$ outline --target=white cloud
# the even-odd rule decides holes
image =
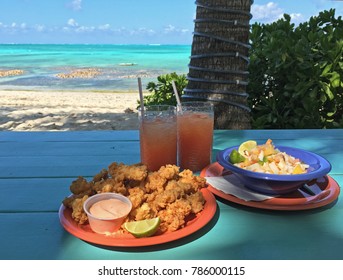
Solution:
[[[67,32],[84,33],[88,33],[92,32],[97,29],[93,26],[88,26],[80,25],[75,19],[71,18],[67,21],[67,26],[62,27],[61,30]],[[104,24],[103,28],[108,26]],[[101,30],[100,28],[99,30]]]
[[[0,31],[7,33],[16,34],[14,33],[21,32],[25,32],[29,31],[30,28],[25,22],[21,23],[13,22],[9,24],[7,24],[0,22]]]
[[[154,35],[156,32],[152,29],[147,28],[143,27],[136,29],[131,31],[130,34],[135,35]]]
[[[182,28],[180,29],[170,24],[168,25],[164,28],[163,33],[168,34],[172,33],[175,34],[185,34],[189,32],[189,29]]]
[[[6,26],[9,30],[13,31],[18,30],[23,30],[27,29],[27,24],[25,23],[20,23],[12,22],[11,24],[7,26],[5,24],[5,28]]]
[[[72,0],[69,5],[70,8],[71,6],[71,9],[75,10],[75,11],[83,9],[82,8],[82,0]]]
[[[277,4],[273,2],[269,2],[265,5],[261,5],[253,4],[251,8],[251,12],[253,16],[253,20],[257,21],[268,22],[272,22],[282,17],[284,13],[283,9],[279,8]]]
[[[266,3],[268,4],[262,5],[253,4],[251,8],[251,12],[253,16],[252,20],[264,23],[269,23],[273,22],[282,18],[285,13],[283,9],[279,7],[277,3],[271,2]],[[292,13],[290,14],[289,14],[293,23],[299,23],[305,20],[303,14],[299,13]]]
[[[79,26],[75,31],[78,33],[89,33],[94,31],[95,29],[95,27],[91,26]]]
[[[4,30],[8,27],[7,25],[1,22],[0,23],[0,28]]]
[[[36,24],[34,28],[37,32],[41,32],[45,31],[45,26],[40,24]]]
[[[176,27],[170,24],[168,25],[164,28],[165,33],[169,33],[174,32],[176,31]]]
[[[76,27],[78,26],[78,23],[74,20],[76,19],[70,18],[67,23],[69,26]]]
[[[111,28],[110,24],[106,24],[98,26],[99,31],[100,30],[105,30],[103,31],[107,30],[110,30],[110,26]]]
[[[304,21],[305,20],[303,15],[300,13],[292,13],[291,15],[290,13],[291,19],[291,21],[295,23],[300,23]]]

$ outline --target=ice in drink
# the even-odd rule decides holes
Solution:
[[[141,162],[147,165],[148,169],[151,171],[156,171],[162,166],[168,164],[177,164],[177,139],[176,132],[177,134],[176,119],[176,111],[174,106],[158,105],[145,106],[143,116],[140,110],[139,120],[140,130],[140,148]]]
[[[201,170],[211,163],[213,138],[214,115],[213,110],[213,105],[205,102],[193,102],[190,104],[187,102],[182,105],[182,109],[178,108],[177,116],[178,150],[178,164],[183,169],[189,169],[196,172]]]

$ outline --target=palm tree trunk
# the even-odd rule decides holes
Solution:
[[[220,129],[248,129],[251,127],[250,122],[250,109],[247,105],[247,99],[248,95],[246,92],[248,73],[247,69],[248,65],[249,46],[249,31],[250,27],[249,22],[251,17],[250,10],[253,0],[196,0],[197,7],[191,54],[189,68],[189,72],[187,77],[188,83],[182,98],[186,101],[195,100],[207,100],[215,102],[215,128]]]

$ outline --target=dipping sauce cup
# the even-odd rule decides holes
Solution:
[[[177,134],[178,156],[178,164],[181,169],[189,169],[195,172],[200,171],[211,163],[213,138],[214,116],[214,111],[213,104],[209,102],[193,101],[195,102],[185,102],[181,104],[181,107],[177,105]]]
[[[162,166],[168,164],[177,164],[177,139],[176,116],[176,107],[167,105],[148,105],[150,106],[145,106],[143,112],[141,108],[139,108],[139,120],[140,142],[140,148],[141,162],[147,166],[149,171],[157,171]]]
[[[89,197],[84,203],[83,207],[88,217],[89,223],[92,230],[97,233],[102,234],[109,234],[114,232],[119,229],[130,212],[132,208],[132,204],[130,200],[126,197],[122,195],[115,193],[101,193]]]

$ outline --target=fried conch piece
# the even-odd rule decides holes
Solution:
[[[77,180],[73,181],[71,185],[70,186],[70,191],[74,194],[78,195],[79,194],[90,193],[92,189],[92,183],[87,181],[86,179],[80,176],[79,176]]]
[[[96,193],[100,193],[111,192],[118,193],[123,195],[127,195],[127,189],[122,181],[117,181],[116,179],[108,178],[108,179],[97,182],[94,183],[93,189],[95,192]]]
[[[134,209],[140,207],[143,202],[145,202],[146,198],[146,193],[144,189],[145,188],[137,187],[133,187],[135,188],[131,188],[128,190],[129,194],[128,198],[129,198],[132,203],[132,208]]]
[[[147,219],[155,218],[157,216],[155,211],[150,207],[149,203],[145,202],[140,207],[135,209],[131,211],[130,215],[130,219],[131,218],[136,221]]]
[[[73,201],[71,207],[72,205],[72,217],[77,223],[82,224],[86,223],[88,220],[87,214],[84,212],[83,205],[86,200],[87,200],[88,196],[89,195],[86,195],[81,198],[78,198]]]
[[[146,180],[145,186],[146,192],[150,194],[156,192],[156,193],[160,193],[164,191],[167,183],[178,179],[179,169],[180,168],[174,165],[165,165],[167,166],[162,166],[159,170],[154,172],[150,172],[147,177]]]
[[[175,231],[184,226],[186,222],[186,218],[191,212],[191,207],[190,202],[186,199],[180,199],[169,205],[168,206],[165,210],[161,210],[158,214],[161,220],[160,228],[161,232],[171,231]]]
[[[191,170],[186,170],[188,169],[184,170],[179,174],[180,178],[178,181],[180,183],[190,184],[192,192],[196,192],[200,190],[202,188],[206,187],[206,179],[202,177],[198,176],[195,176]]]
[[[109,176],[108,171],[109,170],[103,169],[100,172],[94,176],[92,181],[94,182],[98,182],[108,179]]]
[[[114,162],[109,166],[109,173],[113,179],[120,181],[129,180],[137,181],[141,181],[145,179],[147,177],[148,173],[147,166],[142,164],[126,165],[122,163],[118,163]]]
[[[67,197],[62,201],[63,205],[69,208],[72,208],[72,205],[75,200],[83,197],[86,195],[90,196],[94,194],[94,192],[92,188],[93,184],[92,182],[89,182],[84,178],[80,176],[70,184],[70,192],[71,190],[72,194],[71,196]]]
[[[179,167],[174,165],[165,165],[167,166],[163,166],[157,171],[160,177],[169,180],[174,180],[178,178],[179,172]]]
[[[198,212],[202,211],[205,200],[202,193],[200,192],[195,192],[195,193],[188,196],[188,198],[187,198],[191,205],[191,212],[195,214],[200,213]]]

